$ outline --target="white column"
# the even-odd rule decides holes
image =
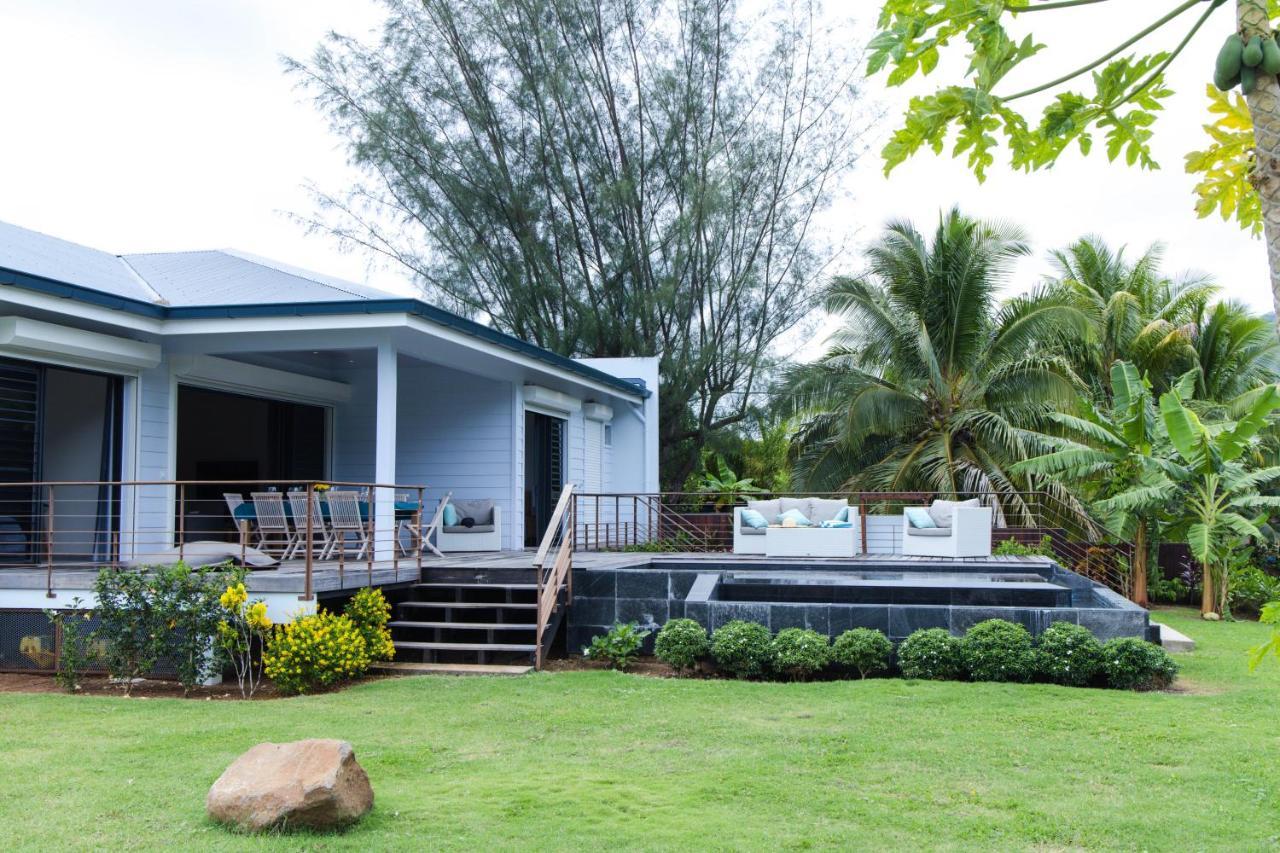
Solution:
[[[398,391],[397,352],[390,343],[379,343],[377,351],[377,388],[376,411],[375,480],[378,484],[391,485],[396,484],[397,395]],[[394,490],[390,488],[377,489],[375,515],[376,537],[375,558],[379,560],[391,560],[394,555],[395,533]]]

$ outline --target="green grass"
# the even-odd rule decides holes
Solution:
[[[1140,694],[1052,687],[881,680],[800,685],[655,679],[601,672],[546,674],[514,679],[407,678],[370,683],[337,694],[253,703],[0,694],[0,820],[6,849],[121,848],[263,849],[754,848],[981,848],[1260,849],[1279,844],[1280,781],[1274,766],[1280,750],[1280,666],[1248,674],[1245,651],[1265,636],[1257,623],[1203,623],[1184,610],[1159,616],[1198,641],[1197,652],[1182,656],[1184,693]],[[205,820],[202,801],[209,785],[235,756],[258,741],[332,736],[351,740],[376,789],[376,809],[360,826],[342,835],[253,838],[231,834]]]

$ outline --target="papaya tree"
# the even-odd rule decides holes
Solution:
[[[885,0],[868,54],[868,74],[885,73],[890,87],[935,71],[945,50],[967,45],[969,63],[964,80],[951,81],[928,94],[910,99],[903,123],[883,148],[886,174],[924,147],[962,158],[982,182],[1003,139],[1012,167],[1028,171],[1052,166],[1069,149],[1088,155],[1098,140],[1108,159],[1151,170],[1158,167],[1150,149],[1157,117],[1174,93],[1165,80],[1168,68],[1195,38],[1225,39],[1213,72],[1215,97],[1208,149],[1189,153],[1186,167],[1201,176],[1196,207],[1202,216],[1216,211],[1265,236],[1268,252],[1273,297],[1280,317],[1280,82],[1280,47],[1272,36],[1272,21],[1280,15],[1280,0],[1170,0],[1163,14],[1135,32],[1115,36],[1111,27],[1098,26],[1096,52],[1082,66],[1020,90],[1006,84],[1007,77],[1048,47],[1033,34],[1016,37],[1010,30],[1028,23],[1042,34],[1053,26],[1054,15],[1105,16],[1103,5],[1121,0]],[[1024,105],[1036,98],[1046,102],[1036,115]],[[1225,94],[1238,86],[1243,98]]]
[[[1174,505],[1179,517],[1173,530],[1185,538],[1193,556],[1203,566],[1201,613],[1205,615],[1224,612],[1227,595],[1226,562],[1232,550],[1265,538],[1259,526],[1271,512],[1280,509],[1280,496],[1259,494],[1261,488],[1280,479],[1280,465],[1251,470],[1250,455],[1258,435],[1268,425],[1272,414],[1280,407],[1280,392],[1274,384],[1250,395],[1251,402],[1240,420],[1205,425],[1175,389],[1160,396],[1160,409],[1165,428],[1177,457],[1177,464],[1168,466],[1168,472],[1178,481],[1182,493]]]
[[[1083,496],[1111,534],[1134,545],[1129,588],[1132,601],[1147,607],[1147,579],[1149,556],[1158,544],[1162,517],[1179,490],[1168,472],[1169,441],[1156,411],[1149,381],[1144,380],[1131,362],[1115,361],[1110,370],[1111,404],[1101,410],[1082,397],[1076,414],[1054,412],[1047,415],[1059,434],[1030,437],[1044,452],[1014,466],[1012,473],[1062,481]]]

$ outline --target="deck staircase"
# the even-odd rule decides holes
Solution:
[[[528,569],[495,568],[472,570],[454,569],[430,573],[410,588],[408,598],[397,603],[389,626],[396,651],[395,662],[386,668],[394,671],[479,672],[491,673],[495,667],[515,667],[512,672],[540,668],[572,600],[573,486],[565,485],[540,546]]]

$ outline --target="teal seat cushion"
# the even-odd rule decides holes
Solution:
[[[810,527],[814,525],[799,509],[789,509],[782,513],[777,518],[777,523],[782,525],[789,519],[793,520],[796,526],[803,527]]]
[[[849,508],[847,505],[839,511],[832,520],[836,522],[849,522]]]
[[[740,514],[740,519],[742,524],[749,528],[756,529],[764,528],[768,526],[768,522],[764,515],[755,510],[749,509],[743,509]]]
[[[904,510],[911,526],[915,528],[935,528],[938,526],[935,522],[928,509],[920,507],[911,507]]]
[[[820,526],[823,528],[839,528],[843,529],[853,527],[852,523],[846,520],[832,520],[823,521]]]
[[[461,520],[457,510],[453,504],[451,503],[445,505],[443,516],[443,525],[447,527],[457,526]]]

